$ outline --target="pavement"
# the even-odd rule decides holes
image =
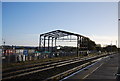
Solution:
[[[0,81],[2,80],[2,54],[0,54]]]
[[[117,76],[117,81],[120,81],[120,54],[118,55],[118,71],[117,74],[119,75]],[[119,52],[120,53],[120,52]]]
[[[95,63],[87,67],[82,69],[83,70],[80,70],[77,72],[69,76],[68,76],[61,80],[62,81],[66,81],[70,80],[69,81],[71,80],[74,81],[72,80],[77,81],[83,80],[81,81],[85,80],[83,81],[90,81],[88,80],[93,81],[93,80],[96,81],[100,81],[98,80],[103,81],[114,81],[112,80],[116,81],[116,77],[115,74],[117,73],[118,69],[118,58],[119,54],[113,54],[115,55],[108,56],[101,59]],[[119,81],[120,81],[120,79],[118,80]]]

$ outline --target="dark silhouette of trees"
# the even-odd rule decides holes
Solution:
[[[96,50],[96,45],[94,41],[88,41],[88,50]]]
[[[118,50],[116,46],[117,45],[109,45],[103,48],[103,49],[108,52],[113,52]]]

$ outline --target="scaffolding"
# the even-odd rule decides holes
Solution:
[[[75,33],[65,31],[61,30],[57,30],[49,32],[42,34],[40,34],[39,43],[39,50],[42,51],[46,52],[44,51],[53,52],[53,47],[56,47],[56,40],[59,40],[59,38],[67,36],[70,36],[70,41],[71,39],[72,41],[71,36],[74,36],[78,39],[75,39],[77,43],[76,51],[78,56],[80,54],[78,53],[82,50],[86,50],[87,52],[88,48],[88,41],[91,41],[89,38]],[[67,39],[62,39],[65,40]],[[47,40],[47,45],[46,43]]]

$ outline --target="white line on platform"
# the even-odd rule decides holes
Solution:
[[[87,78],[90,74],[87,74],[83,79]]]
[[[78,71],[64,78],[58,81],[62,81],[69,78],[70,77],[84,70],[85,69],[86,69],[96,64],[98,61],[94,63]]]
[[[98,60],[98,61],[90,65],[89,65],[86,67],[70,75],[58,81],[62,81],[69,78],[70,77],[84,70],[85,69],[86,69],[94,65],[100,61],[101,59]],[[109,57],[107,56],[105,57],[104,58],[104,59]],[[89,77],[89,74],[88,75]]]
[[[84,80],[86,78],[99,68],[105,63],[103,63],[95,69],[90,73],[83,78]]]

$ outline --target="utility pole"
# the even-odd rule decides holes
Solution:
[[[2,37],[2,53],[4,57],[5,55],[5,41]]]
[[[117,39],[116,42],[116,47],[118,47],[117,43]]]
[[[2,38],[3,45],[5,46],[5,42],[6,43],[4,39]]]
[[[112,40],[111,42],[111,47],[112,45]]]
[[[112,40],[111,42],[111,53],[112,51]]]

